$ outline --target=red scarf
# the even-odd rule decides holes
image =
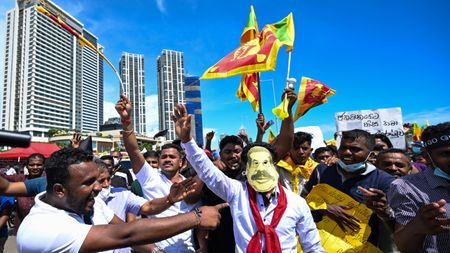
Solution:
[[[278,203],[275,209],[270,225],[266,225],[264,224],[259,212],[256,201],[256,193],[254,189],[247,183],[247,188],[248,190],[250,207],[257,227],[257,231],[252,237],[247,248],[247,253],[261,253],[262,251],[261,239],[260,237],[262,232],[265,237],[266,250],[264,251],[267,253],[281,253],[281,247],[280,243],[279,238],[275,230],[285,211],[287,206],[287,201],[285,192],[283,188],[279,182],[278,187],[280,191],[280,194],[278,199]]]

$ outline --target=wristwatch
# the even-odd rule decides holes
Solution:
[[[161,252],[165,253],[164,249],[163,249],[159,247],[156,247],[152,249],[151,253],[154,253]]]

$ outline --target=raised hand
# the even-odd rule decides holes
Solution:
[[[350,206],[346,206],[335,204],[336,205],[330,204],[328,204],[326,210],[323,214],[334,220],[343,231],[345,232],[347,231],[345,227],[345,226],[349,228],[353,231],[355,232],[359,230],[360,228],[358,222],[362,222],[360,220],[351,214],[346,211],[352,209],[352,207]]]
[[[446,233],[450,233],[450,217],[445,217],[446,212],[445,208],[443,208],[446,203],[447,202],[443,199],[440,200],[421,207],[418,211],[414,219],[407,225],[414,226],[413,230],[420,234],[427,235],[432,235],[445,232]]]
[[[71,141],[71,147],[74,149],[79,148],[79,146],[81,142],[81,133],[77,132],[75,133],[74,133],[72,138]]]
[[[215,132],[213,131],[211,131],[207,133],[206,136],[206,141],[212,141],[213,137],[214,139]]]
[[[224,208],[229,206],[228,205],[227,203],[223,203],[215,206],[203,206],[198,210],[200,210],[200,214],[198,227],[201,229],[207,229],[212,230],[216,228],[220,223],[220,220],[221,216],[219,211]]]
[[[382,191],[381,190],[372,188],[366,189],[358,185],[358,189],[363,193],[364,204],[369,208],[373,210],[375,214],[376,214],[380,217],[384,218],[389,217],[389,207],[387,203],[386,194]]]
[[[174,112],[171,117],[175,125],[175,131],[177,135],[183,143],[190,141],[191,137],[190,133],[191,131],[191,115],[188,114],[185,105],[181,104],[179,104],[174,108]]]
[[[119,115],[122,121],[125,121],[130,119],[131,115],[131,111],[132,107],[131,103],[127,97],[123,94],[121,94],[120,97],[119,101],[116,104],[115,108]]]
[[[175,203],[184,200],[186,197],[195,192],[195,186],[197,185],[196,181],[192,178],[189,178],[179,183],[173,183],[170,189],[170,190],[168,197],[167,196],[169,203]]]
[[[256,122],[258,132],[264,133],[266,129],[266,123],[264,115],[261,113],[259,113],[257,117]]]
[[[286,88],[283,93],[282,98],[283,100],[285,97],[285,96],[289,99],[288,110],[292,110],[292,108],[295,103],[297,99],[297,95],[293,89]]]

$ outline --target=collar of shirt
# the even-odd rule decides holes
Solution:
[[[376,167],[370,163],[368,161],[366,164],[366,168],[364,172],[363,172],[358,175],[367,175],[373,171],[376,170]],[[342,183],[351,178],[346,178],[342,172],[340,167],[336,164],[337,169],[337,173],[341,176],[342,182]]]
[[[269,213],[275,209],[278,203],[278,199],[280,194],[281,193],[277,185],[272,193],[271,193],[269,201],[269,204],[266,209],[263,196],[264,193],[261,193],[257,192],[257,201],[258,209],[265,224],[268,224],[267,220],[264,216],[268,215]]]
[[[434,169],[433,169],[429,167],[423,172],[426,179],[431,188],[436,189],[434,188],[442,187],[446,188],[450,187],[450,183],[445,179],[434,175]]]

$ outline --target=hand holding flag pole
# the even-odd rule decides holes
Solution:
[[[82,47],[87,45],[89,47],[100,55],[108,64],[113,70],[118,78],[121,86],[121,93],[125,93],[124,85],[123,84],[118,72],[112,63],[106,57],[100,50],[84,37],[67,24],[60,18],[56,15],[52,13],[43,6],[47,6],[46,5],[45,1],[41,0],[40,1],[41,5],[36,5],[36,9],[43,14],[48,17],[57,25],[64,29],[70,33],[78,39],[81,46]]]
[[[289,104],[289,98],[287,98],[287,94],[285,94],[285,96],[283,100],[279,106],[274,108],[273,108],[272,112],[278,119],[283,120],[288,117],[289,117],[289,114],[287,108]],[[286,83],[286,88],[293,89],[294,89],[294,84],[296,83],[296,79],[294,78],[289,78],[290,74],[291,54],[291,50],[288,54],[288,65]]]

